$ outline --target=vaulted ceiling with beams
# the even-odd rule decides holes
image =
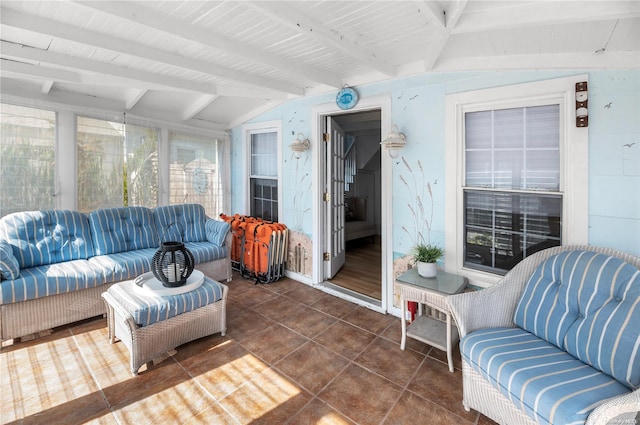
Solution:
[[[353,86],[420,73],[479,70],[544,69],[640,69],[640,1],[591,0],[575,1],[476,1],[472,0],[366,1],[18,1],[2,0],[0,15],[1,93],[111,111],[208,128],[227,129],[290,99],[336,91],[345,85]]]

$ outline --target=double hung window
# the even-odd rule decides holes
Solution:
[[[521,260],[543,249],[559,245],[588,243],[588,129],[575,127],[575,83],[586,79],[585,75],[451,94],[446,99],[447,117],[445,231],[446,271],[466,275],[474,285],[486,286],[495,283]]]
[[[250,214],[256,217],[260,217],[265,220],[274,221],[278,221],[278,131],[250,131],[250,153],[249,198]]]

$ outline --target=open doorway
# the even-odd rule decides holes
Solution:
[[[332,115],[327,117],[329,129],[333,129],[331,143],[335,143],[338,159],[332,157],[331,147],[327,147],[326,178],[333,185],[336,192],[342,189],[342,193],[333,193],[336,202],[331,202],[330,211],[325,216],[335,221],[334,230],[343,227],[343,233],[327,234],[325,244],[344,244],[344,262],[339,261],[325,271],[325,284],[371,304],[381,305],[383,287],[382,280],[381,158],[380,146],[381,128],[381,110],[375,109],[364,111]],[[334,251],[340,252],[340,246]]]

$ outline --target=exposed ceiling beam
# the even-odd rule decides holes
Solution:
[[[525,70],[538,69],[541,63],[550,64],[544,69],[638,69],[638,56],[636,52],[607,52],[603,54],[590,53],[586,54],[573,54],[569,53],[547,54],[508,55],[441,59],[434,68],[435,71],[465,71],[469,69],[498,71],[515,70]]]
[[[312,18],[293,7],[291,3],[253,1],[243,3],[262,13],[266,16],[277,21],[295,31],[307,37],[318,40],[325,45],[330,45],[338,49],[349,56],[365,64],[371,68],[388,76],[395,77],[397,73],[396,67],[380,59],[373,53],[368,51],[361,46],[346,38],[339,30],[327,28],[323,25]]]
[[[53,86],[54,82],[55,81],[44,81],[42,84],[41,88],[41,92],[44,94],[49,94]]]
[[[586,1],[577,2],[571,1],[564,2],[560,1],[536,1],[534,2],[505,2],[496,4],[503,7],[485,8],[467,12],[452,32],[456,34],[520,28],[534,26],[544,26],[586,22],[600,21],[612,19],[626,19],[640,17],[640,2],[626,2],[610,1],[606,2]]]
[[[467,0],[461,0],[447,3],[448,7],[448,11],[443,11],[444,21],[444,26],[437,31],[436,37],[430,44],[424,59],[424,69],[427,71],[432,70],[445,47],[449,39],[452,32],[455,28],[467,4]],[[427,2],[430,4],[434,2]]]
[[[148,91],[145,89],[129,89],[125,99],[125,106],[126,110],[131,110]]]
[[[110,51],[165,64],[180,68],[220,77],[260,87],[264,87],[289,93],[299,95],[304,93],[302,89],[294,86],[214,64],[209,62],[193,59],[131,41],[110,36],[97,32],[67,25],[63,25],[52,20],[30,15],[23,14],[3,7],[0,16],[0,22],[4,25],[34,32],[94,47],[110,50]]]
[[[79,0],[74,2],[89,8],[96,10],[167,33],[223,51],[256,63],[260,63],[270,66],[283,73],[308,79],[334,87],[341,87],[343,83],[339,77],[330,73],[320,71],[314,67],[306,66],[271,53],[229,39],[210,30],[206,30],[195,27],[188,22],[178,22],[174,19],[158,13],[153,10],[131,1],[123,2],[110,2]]]
[[[183,121],[188,121],[200,112],[214,101],[218,96],[216,95],[204,95],[199,97],[199,99],[194,102],[190,107],[183,112],[182,117]]]
[[[439,23],[441,28],[444,28],[446,24],[445,19],[445,12],[437,2],[433,0],[416,0],[415,3],[419,7],[420,11],[426,10],[428,12],[426,14],[430,16],[433,19],[428,19],[430,22],[434,20]]]
[[[2,41],[0,45],[0,52],[5,57],[37,61],[54,65],[114,76],[127,79],[156,84],[172,90],[189,91],[200,93],[217,94],[216,86],[212,85],[196,83],[130,68],[122,67],[107,63],[62,54],[50,51],[23,46],[13,43]],[[122,85],[127,88],[127,83]]]
[[[0,70],[3,76],[15,78],[23,78],[26,76],[37,79],[47,81],[53,80],[76,83],[81,83],[81,77],[78,73],[61,69],[51,68],[36,65],[2,58]],[[2,53],[4,54],[4,42],[2,42]]]

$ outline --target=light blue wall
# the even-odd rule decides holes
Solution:
[[[393,161],[393,249],[396,256],[409,252],[413,243],[414,217],[417,213],[407,207],[415,204],[415,192],[423,190],[425,182],[431,183],[434,209],[430,237],[432,242],[444,245],[445,114],[445,99],[447,94],[580,74],[589,74],[589,243],[617,248],[640,256],[640,104],[640,70],[626,71],[543,71],[451,73],[435,73],[403,78],[357,87],[361,98],[377,95],[386,95],[392,98],[392,119],[406,135],[408,142],[400,157]],[[288,146],[298,132],[311,136],[312,106],[333,102],[335,93],[290,101],[254,119],[252,123],[275,120],[281,120],[283,133],[283,164],[282,173],[283,215],[279,220],[292,228],[303,231],[313,238],[311,216],[311,169],[310,152],[298,161],[292,158]],[[239,196],[246,181],[242,174],[243,152],[241,125],[232,130],[232,213],[242,212],[243,199]],[[424,194],[425,209],[430,209],[429,196]],[[418,189],[414,188],[413,178],[423,183]]]

